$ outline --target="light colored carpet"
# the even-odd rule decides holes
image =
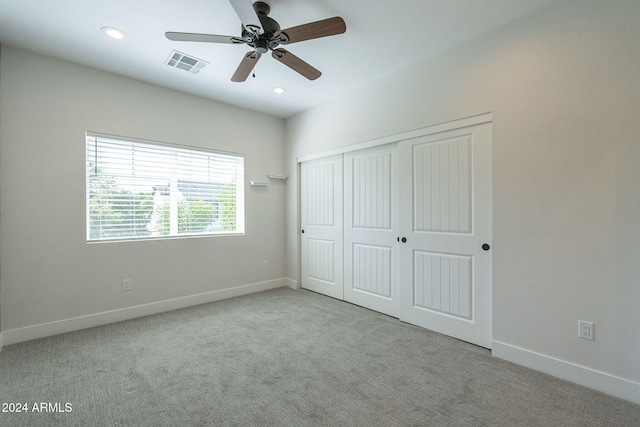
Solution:
[[[306,291],[280,289],[5,347],[0,354],[0,401],[7,402],[71,404],[71,413],[0,413],[0,425],[11,426],[453,426],[640,426],[640,406],[493,358],[487,350],[401,322],[378,313]]]

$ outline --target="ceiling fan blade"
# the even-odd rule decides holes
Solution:
[[[275,38],[282,44],[289,44],[302,41],[335,35],[344,33],[346,30],[346,23],[340,16],[326,19],[309,23],[275,32]]]
[[[242,22],[245,28],[257,34],[263,34],[264,30],[256,12],[251,1],[252,0],[229,0],[229,1]]]
[[[322,73],[303,60],[291,53],[281,48],[273,50],[272,55],[275,59],[289,67],[303,76],[310,80],[314,80],[320,77]]]
[[[174,41],[201,42],[213,43],[236,44],[243,44],[245,43],[243,39],[237,37],[220,35],[204,34],[193,33],[171,32],[166,32],[165,35],[167,39]]]
[[[261,54],[254,51],[249,51],[245,56],[239,65],[231,79],[231,81],[236,82],[244,82],[252,71],[260,58]]]

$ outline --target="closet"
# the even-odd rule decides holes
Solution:
[[[491,348],[491,116],[483,115],[362,144],[342,153],[300,160],[301,194],[301,287],[397,317],[403,321],[449,335],[487,348]]]

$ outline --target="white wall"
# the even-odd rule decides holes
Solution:
[[[288,215],[287,238],[287,277],[299,278],[298,194],[296,158],[422,127],[487,112],[493,112],[493,290],[494,300],[493,333],[495,354],[640,403],[640,333],[640,309],[640,148],[640,2],[633,0],[594,1],[578,0],[561,2],[336,100],[287,120]],[[595,322],[595,342],[577,339],[578,319]]]
[[[298,277],[298,157],[485,112],[493,112],[493,177],[494,353],[561,376],[573,371],[604,383],[576,380],[640,403],[640,337],[636,327],[640,322],[640,225],[637,218],[640,211],[640,43],[640,2],[633,0],[566,0],[334,101],[286,121],[281,120],[4,46],[0,58],[0,325],[5,334],[56,322],[251,284]],[[287,169],[286,229],[282,213],[286,190],[282,182],[263,189],[247,188],[246,236],[87,245],[85,241],[84,136],[85,130],[245,153],[247,181]],[[592,342],[577,339],[577,319],[590,320],[596,323],[596,340]],[[133,278],[134,291],[121,292],[121,278]],[[265,272],[258,265],[263,258],[271,264]]]
[[[0,223],[1,319],[6,343],[7,334],[55,322],[258,283],[281,284],[284,273],[285,186],[281,183],[258,189],[248,186],[249,180],[267,180],[267,173],[284,173],[284,120],[237,108],[47,57],[3,46],[0,61]],[[85,185],[84,134],[86,130],[104,133],[241,153],[245,154],[246,198],[246,236],[208,237],[116,243],[87,244],[85,240]],[[64,325],[11,337],[11,341],[65,330]],[[121,282],[125,278],[133,279],[133,291],[123,293]],[[155,311],[147,307],[146,311],[124,312],[120,317]],[[94,321],[99,323],[119,318],[106,316]],[[261,269],[261,260],[268,260],[269,269]],[[70,322],[69,326],[84,326],[87,322]],[[187,299],[185,304],[203,301],[197,298]]]

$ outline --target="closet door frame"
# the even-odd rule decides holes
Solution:
[[[486,113],[478,115],[439,124],[393,135],[321,153],[299,157],[298,162],[301,167],[304,162],[336,156],[342,156],[346,153],[350,153],[388,144],[398,143],[400,145],[405,141],[463,128],[492,123],[492,113]],[[492,314],[493,310],[492,295],[492,283],[486,283],[487,291],[489,295],[489,309],[487,322],[490,330],[492,327]],[[303,248],[305,237],[303,237],[300,244],[301,274],[304,267],[303,252]],[[299,214],[302,209],[302,205],[304,197],[302,186],[301,187],[298,209]],[[413,276],[414,272],[406,273],[400,274],[401,280],[408,275]],[[411,284],[399,283],[398,288],[405,286],[414,286]],[[489,258],[489,268],[491,268],[491,253],[486,254]],[[343,281],[342,297],[335,297],[344,300],[344,283]],[[400,308],[404,303],[407,307],[407,302],[400,301]],[[490,337],[489,344],[483,343],[482,345],[490,348]],[[491,234],[486,239],[489,243],[491,240]],[[342,266],[342,274],[345,275],[344,266]],[[400,310],[400,316],[402,319],[402,307]],[[428,328],[428,325],[419,325]],[[396,236],[401,239],[404,236]],[[402,189],[399,191],[406,191],[406,189]],[[406,290],[403,294],[407,295]],[[491,175],[491,171],[487,172]],[[342,238],[344,242],[344,234]],[[399,299],[403,299],[402,295]]]

